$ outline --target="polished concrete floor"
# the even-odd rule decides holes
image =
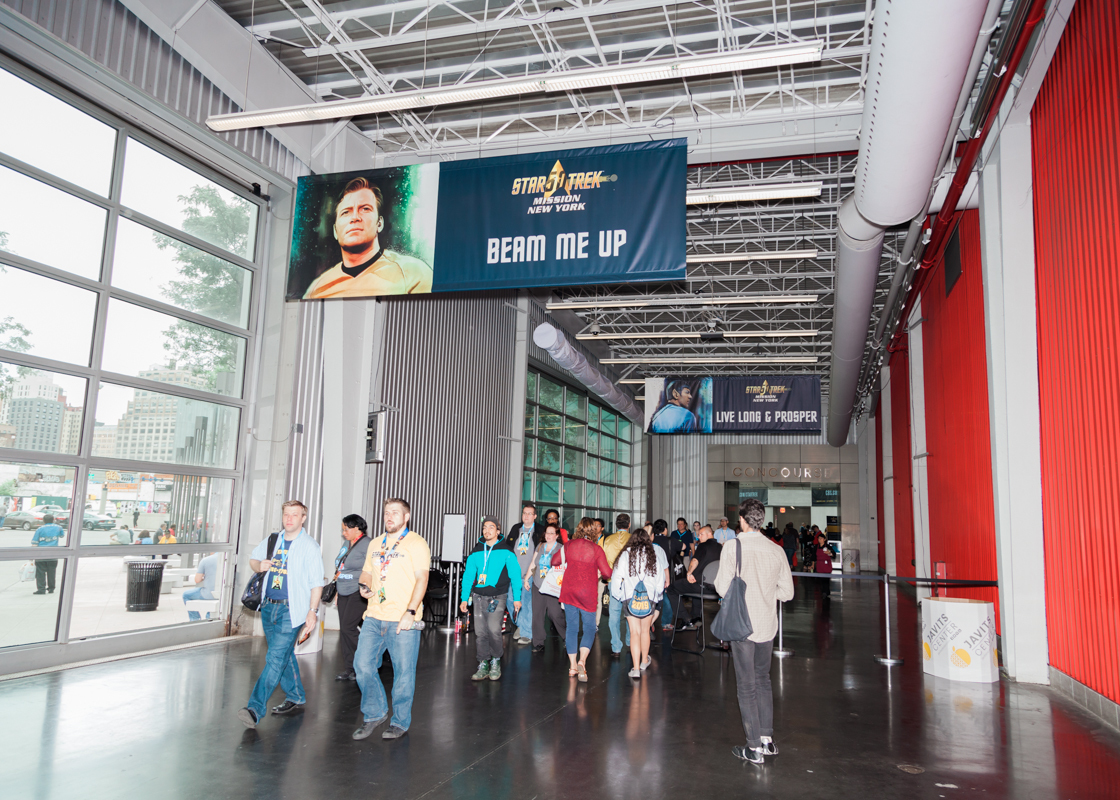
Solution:
[[[713,649],[699,657],[672,651],[655,640],[653,666],[640,682],[627,678],[628,665],[604,657],[606,619],[589,662],[590,681],[582,686],[567,677],[561,643],[553,638],[542,655],[513,644],[501,682],[472,684],[473,640],[426,631],[420,658],[412,730],[398,742],[349,738],[360,720],[358,688],[333,681],[335,636],[329,634],[324,655],[300,658],[309,701],[305,712],[291,718],[269,718],[251,732],[235,719],[263,662],[264,640],[241,640],[0,682],[0,798],[104,798],[486,798],[683,798],[731,797],[820,798],[1120,798],[1120,737],[1048,689],[1004,683],[989,686],[954,683],[922,675],[914,603],[905,593],[895,599],[898,639],[906,664],[890,670],[870,657],[882,650],[880,585],[854,581],[823,606],[816,586],[800,586],[786,614],[786,644],[796,652],[773,666],[778,756],[760,767],[738,762],[729,749],[743,739],[729,657]]]

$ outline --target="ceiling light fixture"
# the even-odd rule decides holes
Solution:
[[[547,310],[602,309],[689,306],[701,305],[705,306],[745,304],[786,304],[815,303],[819,296],[815,294],[793,295],[759,295],[691,296],[677,298],[643,297],[630,300],[622,299],[609,299],[548,302]]]
[[[721,254],[690,254],[685,257],[688,264],[698,263],[736,262],[757,261],[817,259],[818,255],[818,249],[805,249],[800,250],[752,252]]]
[[[704,357],[654,356],[643,357],[636,356],[631,358],[615,358],[601,359],[599,363],[614,365],[645,364],[741,364],[745,365],[758,364],[816,364],[819,359],[815,356],[779,356],[757,357]]]
[[[600,332],[593,335],[591,332],[578,334],[576,338],[582,340],[594,339],[599,340],[651,339],[697,339],[701,337],[701,332],[682,331],[615,333],[604,333]],[[769,331],[765,330],[757,331],[725,331],[722,335],[726,338],[769,338],[792,337],[809,337],[818,335],[818,329],[786,329]]]
[[[504,78],[439,88],[410,90],[343,100],[315,103],[257,111],[246,111],[211,116],[205,122],[212,131],[224,131],[347,118],[396,111],[489,100],[526,94],[573,91],[583,89],[720,74],[786,65],[821,61],[823,40],[813,40],[808,42],[759,47],[728,53],[641,62],[624,66],[571,70],[520,78]]]
[[[824,184],[820,181],[771,184],[761,184],[736,187],[705,188],[688,189],[686,195],[686,205],[712,204],[812,197],[819,197]]]

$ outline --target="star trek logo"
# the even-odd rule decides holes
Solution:
[[[610,181],[610,176],[604,176],[603,170],[572,173],[567,173],[561,163],[557,159],[548,176],[533,176],[514,179],[511,194],[543,194],[543,198],[551,198],[557,191],[567,196],[573,192],[600,188],[603,183]]]
[[[778,394],[783,394],[787,392],[789,387],[784,385],[771,385],[765,380],[762,385],[750,386],[746,387],[746,393],[749,394],[759,395],[761,397],[772,397]]]

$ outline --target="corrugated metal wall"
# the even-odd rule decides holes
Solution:
[[[515,293],[385,299],[387,311],[381,401],[394,409],[388,415],[385,463],[371,465],[372,514],[379,513],[379,498],[402,497],[412,505],[412,527],[424,536],[437,556],[441,545],[444,513],[466,513],[469,532],[483,514],[504,514],[509,488],[508,440],[511,416],[516,326]]]
[[[241,111],[235,104],[120,3],[113,0],[0,0],[6,6],[29,19],[93,60],[183,116],[201,125],[209,115]],[[269,168],[293,181],[307,172],[304,165],[262,128],[217,134],[226,141]]]
[[[310,508],[306,529],[317,540],[321,540],[322,524],[322,460],[324,367],[323,362],[323,326],[324,300],[299,302],[299,323],[292,404],[292,429],[289,433],[289,456],[287,485],[288,499],[298,499]]]
[[[890,360],[890,385],[884,389],[891,391],[891,439],[893,463],[893,477],[896,572],[899,576],[915,577],[915,552],[912,483],[913,464],[911,449],[910,422],[909,357],[906,348],[894,353]],[[904,340],[908,347],[908,336]]]
[[[979,211],[963,211],[958,227],[961,275],[946,298],[943,260],[937,264],[921,300],[925,409],[931,562],[945,561],[948,579],[997,580],[997,570],[985,338],[984,292],[981,261]],[[944,593],[954,597],[971,597],[996,603],[996,621],[999,629],[998,589],[994,588],[951,589]]]
[[[1114,534],[1120,509],[1120,278],[1120,75],[1120,5],[1112,0],[1082,0],[1075,5],[1032,112],[1038,338],[1047,618],[1051,665],[1116,702],[1120,702],[1120,554]]]

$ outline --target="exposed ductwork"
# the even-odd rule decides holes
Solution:
[[[879,0],[875,11],[871,58],[866,89],[855,193],[843,205],[838,216],[838,243],[829,409],[827,436],[829,443],[838,447],[846,442],[855,406],[885,228],[911,220],[927,208],[931,188],[989,0]]]
[[[584,356],[571,346],[563,334],[551,324],[542,323],[534,330],[533,337],[535,344],[548,352],[558,365],[574,374],[576,378],[590,390],[632,421],[638,424],[643,423],[643,416],[631,398],[590,364]]]

